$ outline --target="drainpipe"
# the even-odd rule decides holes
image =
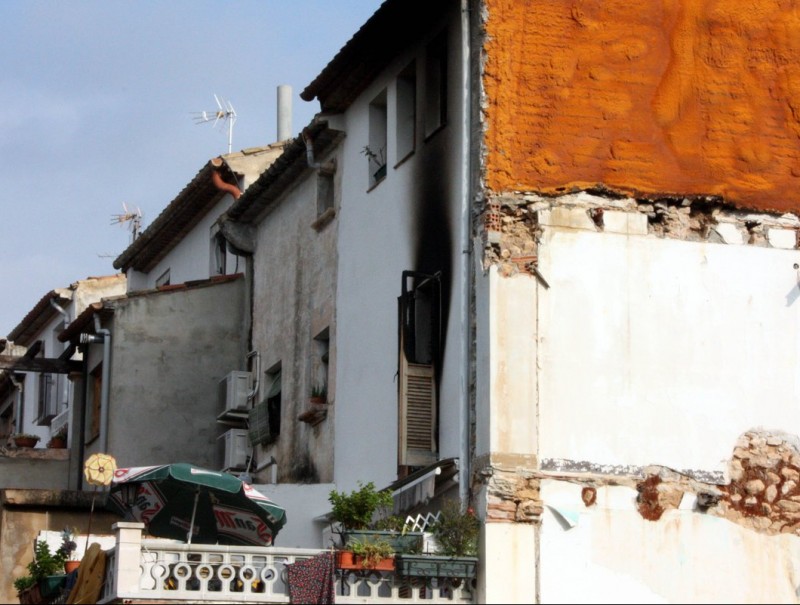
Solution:
[[[229,193],[236,201],[241,195],[241,190],[235,185],[225,182],[222,178],[219,172],[219,168],[223,166],[223,161],[220,157],[209,160],[212,167],[212,183],[220,190]]]
[[[70,318],[68,312],[55,302],[55,299],[51,298],[49,301],[51,306],[57,310],[57,311],[63,315],[64,319],[65,326],[70,323]]]
[[[302,132],[302,136],[305,143],[306,149],[306,154],[308,166],[313,169],[318,169],[322,166],[319,162],[315,161],[313,145],[313,141],[310,132],[307,126]]]
[[[100,451],[106,453],[108,445],[108,440],[109,390],[110,386],[109,381],[111,353],[111,333],[109,329],[101,328],[99,316],[96,313],[93,318],[95,331],[99,339],[102,339],[103,345],[103,361],[102,372],[100,422]]]
[[[22,395],[23,391],[24,382],[20,382],[15,379],[13,372],[9,371],[7,374],[12,384],[17,390],[15,408],[16,406],[15,432],[20,433],[24,432],[23,422],[23,408],[22,410],[23,399]]]
[[[252,389],[247,395],[247,400],[252,400],[255,398],[259,388],[260,372],[260,353],[254,350],[247,354],[246,359],[246,365],[250,358],[255,357],[255,367],[253,385]]]
[[[462,80],[461,85],[463,135],[461,149],[461,161],[462,171],[461,180],[462,196],[460,244],[461,248],[461,301],[460,305],[462,336],[461,350],[462,358],[462,406],[460,427],[461,447],[459,469],[459,493],[462,506],[466,506],[470,496],[471,412],[470,379],[472,364],[472,323],[470,311],[472,257],[471,234],[471,186],[470,156],[471,152],[471,93],[469,0],[460,0],[461,23]]]

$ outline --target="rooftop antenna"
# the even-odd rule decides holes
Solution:
[[[122,203],[124,212],[121,214],[112,215],[111,224],[118,224],[123,225],[126,223],[130,223],[129,228],[131,232],[131,244],[139,235],[143,216],[141,211],[137,206],[136,211],[129,211],[129,210],[125,202]]]
[[[223,125],[227,123],[228,133],[228,153],[232,152],[232,136],[233,126],[236,120],[237,115],[230,101],[220,98],[214,93],[214,98],[218,108],[216,111],[209,111],[195,112],[194,120],[196,124],[200,124],[212,122],[214,127],[221,121]]]

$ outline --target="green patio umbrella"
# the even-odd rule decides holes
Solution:
[[[286,521],[285,510],[249,485],[232,474],[210,470],[184,463],[176,463],[162,466],[116,468],[106,506],[129,519],[145,523],[151,535],[205,544],[235,544],[269,546]]]

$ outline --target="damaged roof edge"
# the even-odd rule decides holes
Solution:
[[[55,316],[58,312],[54,306],[50,304],[51,300],[60,305],[68,303],[72,298],[72,290],[69,288],[60,288],[48,292],[44,295],[41,298],[14,329],[7,335],[7,339],[12,342],[26,347],[30,338],[35,335],[42,326]]]
[[[306,144],[302,136],[298,136],[287,144],[282,154],[273,163],[242,195],[220,218],[220,221],[229,220],[244,223],[256,222],[266,208],[282,194],[298,178],[310,168],[308,164]],[[327,121],[313,121],[303,130],[313,142],[313,153],[316,158],[321,158],[328,154],[345,136],[344,132],[328,128]]]

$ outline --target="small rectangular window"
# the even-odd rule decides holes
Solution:
[[[332,162],[320,168],[317,178],[317,216],[320,217],[328,211],[334,209],[334,188],[335,164]]]
[[[396,152],[398,163],[414,151],[416,138],[416,63],[412,62],[399,74],[396,85],[397,104],[396,131]]]
[[[170,284],[170,269],[165,270],[156,280],[155,284],[157,288],[160,287],[165,286]]]
[[[248,415],[248,439],[251,445],[268,445],[274,443],[280,435],[282,410],[281,404],[282,381],[280,364],[265,372],[265,390],[261,401],[251,409]]]
[[[447,39],[446,32],[442,32],[431,42],[426,51],[425,76],[425,134],[426,138],[445,124],[447,117]]]
[[[363,148],[362,152],[367,158],[369,188],[374,186],[385,178],[387,169],[387,100],[386,89],[379,93],[369,105],[369,140],[367,145]]]

